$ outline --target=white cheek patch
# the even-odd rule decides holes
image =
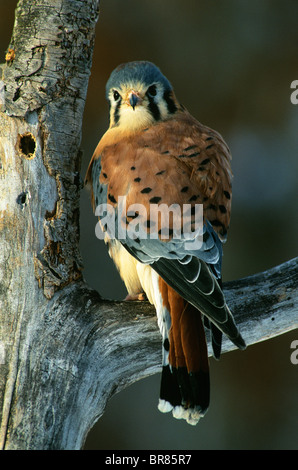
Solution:
[[[161,119],[165,119],[169,114],[167,106],[164,100],[161,100],[158,105],[161,116]]]

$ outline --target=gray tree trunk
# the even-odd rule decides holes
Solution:
[[[79,251],[79,194],[82,186],[80,174],[80,156],[81,124],[91,66],[95,30],[100,0],[42,0],[35,2],[19,0],[14,28],[5,64],[0,67],[0,202],[0,408],[1,412],[0,449],[81,449],[90,429],[104,411],[108,399],[115,393],[139,379],[161,370],[161,343],[153,308],[146,302],[114,302],[103,300],[98,293],[87,286],[82,277],[82,263]],[[296,328],[298,321],[298,258],[266,272],[224,285],[228,302],[248,344],[252,344]],[[225,339],[223,351],[233,350],[234,346]]]

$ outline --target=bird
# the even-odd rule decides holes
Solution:
[[[155,307],[162,345],[162,368],[158,409],[163,413],[171,412],[174,417],[195,426],[208,410],[210,399],[210,381],[208,351],[206,335],[208,329],[214,358],[220,358],[223,333],[242,351],[246,345],[227,303],[222,288],[221,270],[223,249],[230,223],[232,191],[231,151],[219,133],[196,120],[178,100],[170,82],[156,65],[148,61],[132,61],[120,65],[113,70],[106,84],[106,97],[109,104],[109,127],[100,140],[88,166],[85,181],[91,192],[91,202],[100,224],[109,253],[117,268],[128,292],[126,300],[147,300]],[[182,212],[188,222],[182,223]]]

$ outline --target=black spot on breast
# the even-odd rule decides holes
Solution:
[[[132,166],[131,169],[133,171],[137,168],[134,166]]]
[[[181,191],[183,193],[188,191],[189,187],[187,186],[186,186],[182,188]]]
[[[135,182],[139,182],[142,180],[140,179],[142,178],[138,177],[134,179]]]
[[[213,147],[214,145],[215,144],[211,144],[207,146],[206,145],[206,150],[207,150]]]
[[[141,193],[146,194],[151,192],[152,190],[152,188],[148,187],[144,188],[141,190]]]
[[[224,228],[223,222],[222,224],[218,219],[215,219],[209,222],[213,225],[211,226],[218,227],[222,227]]]
[[[163,346],[166,351],[169,351],[170,347],[170,344],[168,338],[166,338],[163,343]]]
[[[188,203],[189,202],[192,202],[197,200],[199,197],[200,196],[194,195],[189,199]]]
[[[160,153],[163,155],[166,154],[169,154],[169,151],[167,150]]]
[[[190,158],[193,158],[199,155],[200,155],[200,151],[193,153],[187,156]]]
[[[231,197],[229,192],[227,191],[223,191],[224,194],[227,199],[231,199],[229,198]]]
[[[108,193],[108,198],[112,203],[116,203],[117,202],[113,195],[109,194]]]
[[[156,176],[164,174],[166,170],[162,170],[158,172],[157,171]]]
[[[187,151],[191,150],[198,147],[196,146],[198,145],[192,145],[190,146],[185,148],[184,151]]]
[[[201,165],[205,165],[210,162],[210,159],[208,158],[206,159],[205,159],[199,164]]]
[[[107,178],[107,174],[103,172],[104,173],[102,173],[104,178]]]
[[[148,201],[153,204],[157,204],[162,198],[157,196],[153,197]]]
[[[227,212],[226,207],[222,205],[219,205],[219,209],[222,214],[223,212],[223,214]]]

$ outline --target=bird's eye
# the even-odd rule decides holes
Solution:
[[[156,96],[157,92],[157,89],[156,85],[151,85],[148,89],[147,91],[149,96],[153,96],[152,97]]]
[[[118,91],[116,90],[114,90],[113,93],[113,97],[115,101],[118,101],[120,97],[120,95]]]

